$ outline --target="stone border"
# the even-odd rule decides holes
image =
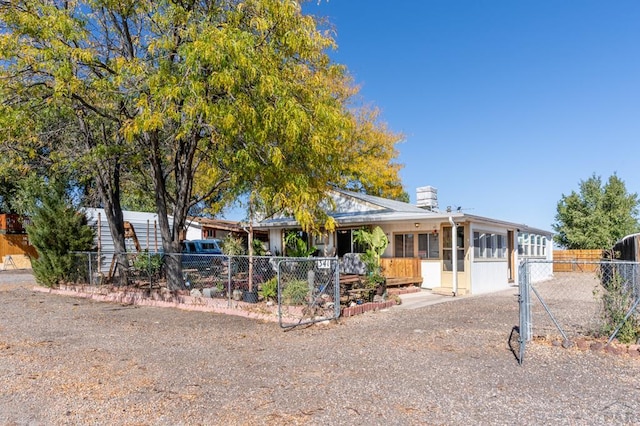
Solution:
[[[270,305],[266,304],[258,305],[241,301],[231,300],[231,306],[227,299],[222,299],[190,296],[179,291],[125,288],[121,289],[107,286],[61,285],[57,288],[49,288],[35,285],[33,290],[38,292],[89,299],[101,302],[114,303],[129,305],[158,307],[163,308],[175,308],[189,311],[210,312],[243,317],[258,320],[272,322],[279,322],[278,308],[277,304]],[[373,311],[389,308],[397,304],[395,300],[388,300],[383,302],[370,302],[341,309],[341,317],[349,317]],[[283,319],[298,318],[302,315],[304,307],[288,307]]]
[[[555,347],[566,349],[571,349],[573,348],[581,351],[602,352],[608,354],[620,356],[625,355],[636,359],[640,359],[640,344],[622,344],[615,340],[609,345],[606,340],[600,340],[591,338],[578,338],[574,340],[562,340],[558,339],[550,340],[544,337],[538,336],[533,339],[534,342],[546,344]]]

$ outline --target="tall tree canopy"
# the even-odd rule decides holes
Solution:
[[[2,142],[23,146],[37,141],[90,177],[106,210],[114,239],[123,240],[121,205],[123,187],[131,194],[147,186],[153,195],[165,252],[179,252],[180,234],[191,206],[206,204],[215,212],[243,193],[268,202],[269,209],[292,212],[304,228],[331,227],[333,223],[317,208],[329,189],[338,186],[396,198],[404,196],[398,173],[395,144],[401,138],[379,123],[377,112],[356,105],[357,88],[344,67],[331,61],[326,51],[336,46],[328,32],[320,31],[314,18],[303,14],[298,0],[211,0],[207,1],[147,0],[24,0],[0,3],[0,78],[6,83],[0,91],[0,120],[7,126],[0,134]],[[51,133],[29,124],[46,116],[64,117],[66,139],[61,143],[52,143]],[[169,263],[170,276],[179,279],[179,265]],[[122,185],[122,180],[135,180],[140,185]]]
[[[636,232],[640,229],[638,221],[638,193],[628,193],[624,183],[616,174],[610,176],[607,182],[603,185],[600,177],[594,174],[589,179],[581,181],[579,193],[573,191],[568,195],[563,195],[557,206],[556,223],[552,226],[556,232],[554,239],[558,244],[569,249],[604,249],[609,248],[618,240],[625,236]]]

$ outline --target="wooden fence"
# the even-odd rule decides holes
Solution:
[[[553,272],[594,272],[597,270],[598,264],[592,262],[599,262],[602,258],[603,250],[554,250],[553,255],[554,264],[553,265]]]
[[[28,237],[26,234],[0,234],[0,263],[4,263],[6,256],[11,255],[14,264],[19,268],[31,268],[29,258],[34,257],[38,257],[35,248],[29,244]]]
[[[416,285],[422,283],[421,264],[421,260],[418,258],[381,258],[381,263],[383,274],[387,279],[387,286]]]

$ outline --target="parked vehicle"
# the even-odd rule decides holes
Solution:
[[[182,254],[222,254],[221,244],[221,240],[217,239],[204,239],[200,240],[188,240],[183,242]]]
[[[182,255],[182,266],[184,271],[194,273],[201,277],[208,277],[223,273],[226,263],[226,256],[223,256],[221,245],[221,240],[217,239],[204,239],[200,240],[188,240],[183,242]]]

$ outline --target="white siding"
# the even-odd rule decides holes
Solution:
[[[440,260],[434,260],[430,261],[424,260],[421,263],[421,272],[423,280],[421,287],[424,288],[431,289],[441,287],[441,271],[442,269]]]
[[[493,292],[509,288],[508,278],[507,261],[486,261],[482,262],[478,261],[472,263],[471,280],[471,294],[480,294]]]
[[[553,276],[553,266],[552,262],[545,262],[537,263],[534,261],[529,264],[529,276],[532,283],[536,283],[545,281],[550,280]]]
[[[189,222],[187,223],[186,238],[188,240],[192,240],[203,239],[202,232],[202,227],[199,223],[193,222]]]
[[[132,224],[139,242],[142,250],[148,250],[153,252],[162,248],[162,241],[158,223],[158,215],[154,213],[127,211],[123,211],[123,218]],[[114,252],[114,246],[104,209],[90,208],[83,210],[87,217],[89,225],[96,229],[96,246],[98,242],[97,222],[100,215],[100,235],[101,250],[105,253]],[[194,223],[187,226],[187,239],[201,239],[201,229],[199,224]],[[130,239],[126,239],[127,251],[135,252],[135,248],[133,243]],[[171,226],[173,222],[171,216],[169,220]]]

